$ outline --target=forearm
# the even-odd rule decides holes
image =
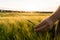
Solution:
[[[57,12],[52,13],[54,14],[49,17],[53,22],[57,21],[60,17],[60,5],[59,8],[55,11]]]

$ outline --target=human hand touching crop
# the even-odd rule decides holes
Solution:
[[[39,24],[35,26],[35,31],[45,32],[51,30],[54,22],[55,22],[60,19],[60,5],[57,10],[54,12],[53,13],[50,17],[46,19]]]
[[[40,31],[45,32],[51,30],[53,25],[53,21],[50,19],[48,18],[44,20],[39,24],[35,26],[35,31]]]

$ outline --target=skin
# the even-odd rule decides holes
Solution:
[[[57,10],[54,12],[53,13],[51,16],[44,20],[42,22],[37,25],[36,25],[34,29],[36,30],[34,31],[46,32],[52,29],[53,25],[53,23],[57,21],[58,19],[59,21],[60,15],[60,5]]]
[[[57,22],[57,24],[55,30],[55,37],[56,37],[60,36],[60,18]]]

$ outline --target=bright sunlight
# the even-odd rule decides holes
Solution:
[[[0,0],[0,9],[10,10],[14,10],[25,11],[52,11],[56,10],[56,9],[60,4],[60,0]]]

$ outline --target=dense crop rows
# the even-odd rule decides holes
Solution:
[[[53,29],[49,34],[49,32],[44,33],[40,32],[35,32],[34,30],[34,26],[41,22],[41,20],[42,20],[47,17],[49,16],[19,16],[17,17],[0,17],[0,40],[53,40],[53,39],[50,33],[52,33],[53,35]]]

